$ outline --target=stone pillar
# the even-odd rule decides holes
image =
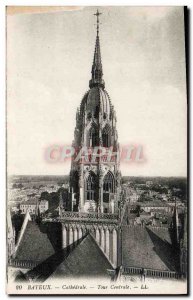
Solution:
[[[106,253],[106,227],[104,227],[104,253]]]
[[[62,247],[63,249],[67,247],[68,246],[67,241],[67,235],[68,233],[66,228],[64,224],[62,224]]]
[[[74,199],[74,190],[72,186],[71,191],[71,211],[73,211]]]
[[[109,258],[110,253],[109,252],[109,230],[110,229],[106,228],[106,234],[105,232],[106,238],[105,252],[107,256]]]
[[[83,187],[80,187],[80,204],[79,208],[82,213],[84,210],[84,191]]]
[[[117,232],[114,228],[112,233],[113,243],[113,265],[116,269],[117,265]]]
[[[101,247],[104,252],[105,249],[105,237],[104,230],[105,229],[101,228]]]
[[[101,213],[105,212],[104,211],[103,202],[103,184],[100,188],[100,201]]]
[[[114,200],[112,200],[111,203],[111,213],[114,214]]]
[[[82,237],[82,229],[83,228],[79,227],[78,232],[78,239],[81,239]]]
[[[99,245],[100,243],[100,232],[98,226],[96,229],[96,240]]]
[[[78,234],[76,226],[74,229],[74,242],[76,242],[78,238]]]
[[[86,233],[86,228],[84,226],[82,229],[82,235],[83,237]]]
[[[84,211],[84,185],[83,170],[83,166],[81,163],[79,171],[79,182],[80,192],[79,197],[80,195],[79,200],[79,211],[82,212]]]
[[[100,211],[102,214],[104,210],[103,207],[103,179],[102,172],[100,169],[99,180],[99,199]]]
[[[73,230],[71,226],[69,229],[69,245],[73,244]]]

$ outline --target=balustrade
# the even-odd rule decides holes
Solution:
[[[179,274],[174,271],[170,271],[164,270],[166,271],[150,269],[145,268],[145,269],[147,276],[152,277],[170,278],[172,278],[176,279],[180,278],[180,274]],[[134,275],[141,274],[142,268],[134,267],[124,267],[123,270],[123,274],[132,274]]]
[[[27,268],[27,269],[30,268],[30,269],[35,267],[41,262],[37,262],[25,260],[18,261],[20,260],[11,259],[10,261],[9,259],[9,265],[14,267]]]
[[[60,220],[77,221],[75,220],[79,221],[83,220],[84,221],[95,221],[102,222],[100,221],[114,222],[118,223],[118,214],[114,214],[98,213],[91,213],[75,212],[71,212],[63,211],[58,219],[60,222]]]

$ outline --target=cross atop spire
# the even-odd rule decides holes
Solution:
[[[94,14],[97,18],[97,37],[99,34],[99,17],[102,13],[99,12],[97,8],[97,12]]]
[[[103,13],[100,13],[97,9],[97,12],[93,15],[97,17],[97,31],[95,49],[93,63],[91,72],[92,74],[92,78],[89,83],[89,87],[91,88],[95,86],[101,86],[103,89],[105,84],[103,79],[102,78],[103,74],[101,56],[100,49],[99,32],[99,16]]]

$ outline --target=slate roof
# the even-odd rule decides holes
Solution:
[[[171,235],[170,230],[169,228],[165,229],[167,228],[163,229],[165,228],[161,229],[162,228],[157,229],[152,226],[149,227],[149,232],[151,231],[164,242],[168,243],[168,244],[172,245],[172,237]]]
[[[171,242],[171,238],[168,229],[158,229],[157,231],[150,227],[150,228],[138,226],[124,226],[123,231],[123,266],[128,267],[137,267],[154,269],[161,270],[169,270],[176,271],[177,267],[177,259],[172,248]]]
[[[162,208],[167,207],[169,206],[168,203],[163,202],[158,200],[153,200],[155,201],[148,201],[140,202],[136,202],[135,205],[140,205],[142,207],[164,207]]]
[[[30,199],[24,202],[21,202],[20,205],[37,205],[39,200],[38,198],[32,198],[34,199]]]
[[[107,273],[107,269],[114,269],[99,247],[92,236],[89,233],[71,252],[67,258],[57,267],[55,271],[51,276],[55,278],[74,277],[90,277],[94,276],[99,277],[108,277]]]
[[[38,225],[33,221],[28,221],[27,225],[24,232],[20,243],[17,250],[15,259],[18,260],[25,261],[23,260],[36,262],[45,260],[47,258],[55,253],[54,247],[52,245],[48,237],[46,232],[41,231]]]

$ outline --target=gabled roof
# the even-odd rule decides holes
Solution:
[[[108,277],[107,273],[107,269],[114,269],[110,263],[103,253],[94,239],[89,233],[76,247],[62,263],[58,266],[54,272],[51,277],[58,278],[63,277],[61,278],[68,277],[90,277],[94,276],[99,277]]]
[[[54,249],[48,237],[46,232],[41,231],[38,225],[33,221],[28,221],[28,222],[25,229],[23,233],[17,250],[15,259],[18,260],[24,261],[24,260],[36,262],[42,261],[44,260],[55,253]]]

